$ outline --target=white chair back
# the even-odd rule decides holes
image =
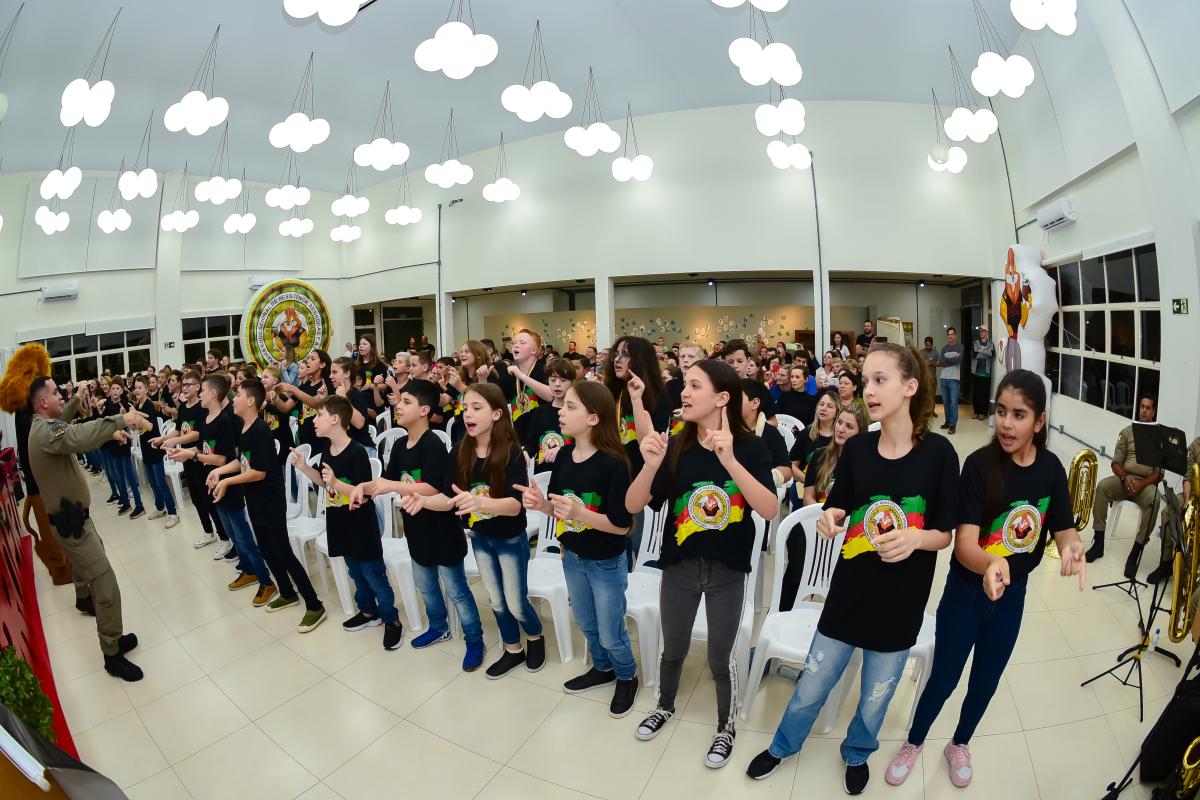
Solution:
[[[870,423],[868,427],[868,431],[871,432],[877,431],[881,429],[881,421],[875,421]]]
[[[290,453],[284,457],[285,473],[285,487],[287,488],[288,496],[291,499],[291,488],[294,475],[298,487],[297,498],[306,497],[306,489],[304,488],[306,484],[311,485],[306,477],[296,469],[290,460]],[[311,446],[307,444],[296,446],[295,450],[301,452],[307,462],[311,454]]]
[[[748,586],[753,588],[757,585],[757,581],[762,562],[762,557],[768,524],[767,520],[756,512],[752,512],[751,517],[755,527],[754,543],[751,552],[751,569]],[[747,591],[745,601],[749,605],[752,611],[756,605],[753,591]]]
[[[161,432],[164,437],[168,437],[174,434],[177,430],[177,426],[175,420],[166,419],[161,420]]]
[[[374,439],[376,448],[378,449],[380,459],[382,463],[387,463],[390,457],[390,453],[393,446],[396,441],[407,436],[407,432],[404,428],[395,427],[381,433]]]
[[[372,480],[378,479],[382,474],[383,468],[381,459],[376,458],[370,458],[369,460],[371,468]]]
[[[791,415],[783,414],[777,414],[776,417],[777,424],[781,433],[786,429],[792,433],[793,439],[798,431],[803,430],[804,426],[797,418]]]
[[[783,577],[786,570],[788,553],[787,540],[792,535],[804,535],[806,540],[805,558],[796,602],[812,594],[826,597],[845,537],[844,531],[831,539],[824,539],[817,534],[816,523],[823,510],[821,504],[812,504],[790,514],[781,522],[777,534],[771,604],[768,613],[775,613],[780,610]]]
[[[390,404],[384,407],[383,412],[377,415],[376,420],[377,429],[379,433],[385,432],[393,427],[393,415],[394,409]]]
[[[376,440],[378,436],[378,432],[376,426],[373,424],[369,424],[365,427],[367,427],[368,433],[372,442]]]
[[[447,419],[446,423],[445,432],[448,436],[452,436],[452,431],[456,418],[452,413]]]
[[[794,445],[796,440],[796,436],[791,425],[787,424],[781,419],[779,419],[777,428],[783,439],[788,453],[790,454]],[[782,417],[787,415],[778,415]]]
[[[448,452],[452,449],[452,445],[450,435],[445,431],[432,429],[432,432],[440,439],[441,439]]]
[[[648,505],[644,511],[642,539],[641,544],[634,568],[634,572],[656,572],[660,571],[657,565],[658,558],[661,551],[663,534],[668,513],[667,503],[665,501],[660,509],[655,510]]]
[[[562,549],[558,542],[556,535],[556,519],[551,515],[547,515],[539,511],[526,510],[528,521],[527,530],[538,532],[538,539],[535,557],[549,556],[554,557],[561,557]],[[532,479],[542,492],[543,496],[547,495],[551,474],[549,470],[534,475]]]
[[[393,505],[399,496],[395,491],[377,495],[372,499],[383,519],[383,527],[381,530],[381,538],[391,538],[395,537],[394,521],[394,514]]]

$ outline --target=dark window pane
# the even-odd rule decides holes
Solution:
[[[1059,276],[1057,267],[1046,267],[1045,270],[1047,274],[1055,284],[1055,298],[1061,306],[1061,300],[1058,291]]]
[[[46,340],[46,347],[52,360],[53,359],[70,356],[72,352],[72,336],[61,336],[59,337],[52,337]]]
[[[102,368],[109,371],[113,376],[124,375],[126,371],[125,366],[125,356],[124,352],[117,352],[102,355]]]
[[[244,358],[240,337],[233,340],[233,358],[236,360],[243,360]]]
[[[354,325],[357,327],[365,326],[370,327],[374,326],[374,308],[354,308]]]
[[[1062,313],[1062,323],[1063,327],[1062,334],[1062,347],[1069,349],[1081,349],[1080,320],[1080,312],[1076,311],[1071,311]]]
[[[1078,356],[1063,354],[1061,358],[1060,387],[1060,394],[1080,400],[1080,390],[1081,386],[1080,377],[1082,359]]]
[[[1108,299],[1110,303],[1117,303],[1134,302],[1135,298],[1132,251],[1123,251],[1116,254],[1110,255],[1105,258],[1108,290]]]
[[[200,339],[204,339],[206,335],[205,330],[205,318],[184,318],[182,321],[182,339],[186,341]]]
[[[1110,353],[1120,356],[1135,357],[1135,348],[1134,319],[1135,311],[1110,311]]]
[[[228,340],[210,340],[208,343],[208,350],[205,351],[206,355],[209,349],[217,351],[218,353],[217,357],[219,362],[221,356],[229,356],[229,345]]]
[[[1160,320],[1160,311],[1141,311],[1141,358],[1150,361],[1160,361],[1161,357]]]
[[[1107,385],[1107,362],[1098,359],[1086,358],[1083,361],[1083,379],[1081,395],[1081,399],[1090,404],[1101,408],[1105,408],[1105,397]]]
[[[1134,409],[1133,395],[1136,383],[1136,368],[1131,365],[1121,364],[1113,362],[1108,365],[1108,381],[1109,387],[1106,397],[1106,410],[1117,414],[1127,419],[1132,418]]]
[[[1143,302],[1156,302],[1160,300],[1157,258],[1155,246],[1152,244],[1134,249],[1138,280],[1138,301]]]
[[[1052,317],[1050,327],[1045,341],[1048,348],[1055,348],[1060,346],[1059,340],[1061,313],[1055,313]]]
[[[97,337],[94,335],[75,335],[73,338],[73,353],[78,354],[97,352]]]
[[[193,342],[184,344],[184,359],[186,363],[191,364],[204,360],[205,352],[204,342]]]
[[[57,385],[61,385],[72,380],[71,359],[64,359],[52,362],[51,369],[51,376]]]
[[[1051,385],[1051,392],[1056,393],[1060,393],[1060,378],[1059,367],[1060,355],[1056,352],[1048,352],[1046,358],[1046,374],[1050,381]]]
[[[148,347],[151,342],[151,332],[148,328],[126,332],[126,341],[128,347]]]
[[[129,370],[137,372],[144,372],[150,365],[150,349],[138,349],[129,351]]]
[[[111,333],[101,334],[98,338],[98,345],[101,350],[123,349],[125,346],[124,332]]]
[[[1063,265],[1059,268],[1060,276],[1061,305],[1065,306],[1080,305],[1080,299],[1079,266],[1077,262]]]
[[[1102,353],[1107,352],[1105,324],[1105,312],[1101,310],[1084,312],[1084,330],[1086,350]]]
[[[1102,304],[1106,302],[1104,272],[1103,261],[1099,258],[1084,260],[1081,265],[1081,274],[1082,304]]]
[[[240,327],[241,320],[242,318],[240,314],[232,316],[232,326],[235,333],[237,332]]]
[[[96,356],[86,356],[74,359],[75,378],[76,382],[98,378],[97,361]]]
[[[1144,394],[1148,394],[1155,399],[1157,405],[1159,393],[1159,371],[1155,369],[1145,368],[1138,368],[1138,385],[1135,397],[1139,397]]]
[[[230,318],[226,316],[219,317],[208,317],[208,334],[209,338],[224,337],[230,336]]]

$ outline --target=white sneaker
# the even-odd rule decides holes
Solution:
[[[199,549],[214,543],[219,540],[215,533],[205,533],[201,538],[194,540],[193,544],[196,549]],[[178,517],[175,517],[177,522]]]
[[[166,512],[159,510],[150,511],[147,515],[147,519],[152,520],[160,518],[166,516]]]
[[[229,553],[232,548],[232,543],[229,541],[223,541],[217,547],[213,555],[213,560],[221,560]]]
[[[180,519],[178,515],[167,515],[164,526],[165,529],[169,529],[174,527],[180,523]]]

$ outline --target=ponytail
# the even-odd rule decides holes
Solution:
[[[909,411],[913,429],[912,435],[914,444],[921,442],[929,429],[929,424],[935,413],[936,383],[929,369],[928,363],[915,347],[886,342],[874,345],[870,354],[890,354],[896,361],[902,376],[906,380],[915,379],[918,384],[916,393],[909,399]]]

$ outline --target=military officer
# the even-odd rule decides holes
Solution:
[[[94,450],[108,440],[125,436],[125,428],[145,428],[149,425],[146,415],[134,410],[75,425],[67,424],[76,414],[78,400],[74,399],[65,406],[53,379],[41,376],[30,385],[29,406],[34,416],[28,440],[29,460],[46,505],[56,538],[67,557],[76,583],[77,598],[90,597],[94,606],[98,634],[106,672],[127,681],[137,681],[143,677],[142,670],[126,658],[125,654],[137,646],[137,636],[132,633],[123,634],[119,586],[89,512],[90,496],[88,485],[74,454]]]

